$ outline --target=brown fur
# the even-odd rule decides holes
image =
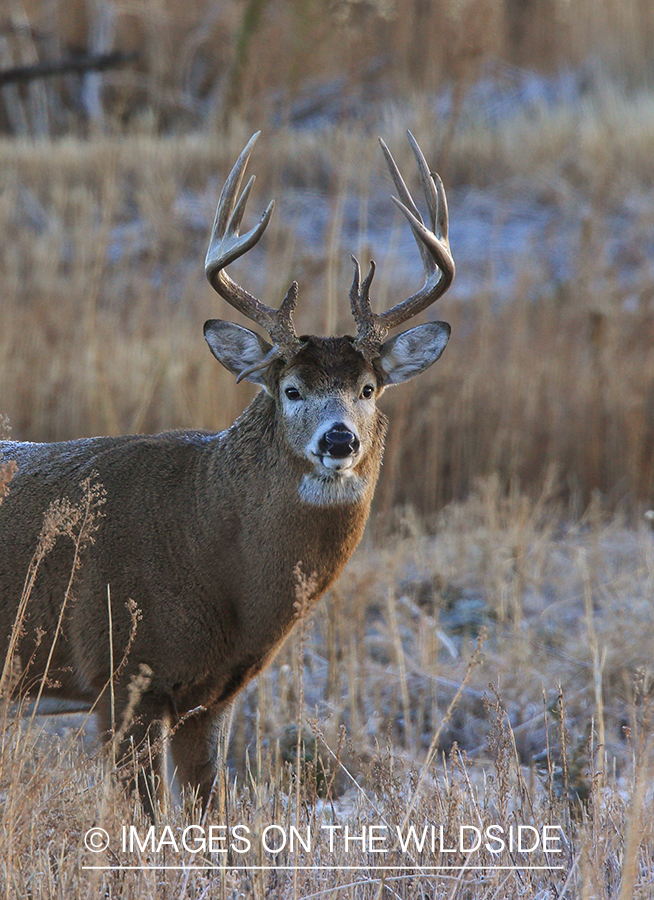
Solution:
[[[0,650],[4,658],[29,564],[48,504],[64,496],[76,503],[81,497],[80,481],[89,476],[103,485],[107,495],[93,544],[85,548],[48,676],[46,694],[98,702],[100,729],[109,735],[112,720],[108,684],[111,678],[107,585],[111,590],[114,666],[118,665],[129,639],[131,620],[126,601],[133,600],[142,614],[127,661],[115,683],[115,723],[119,727],[128,703],[128,685],[143,663],[153,672],[125,739],[141,745],[148,731],[155,737],[163,720],[178,726],[170,745],[181,782],[193,785],[206,802],[215,775],[220,730],[235,695],[268,661],[295,622],[298,568],[314,586],[310,600],[315,601],[337,578],[362,536],[380,466],[386,419],[375,409],[361,440],[365,448],[356,472],[367,480],[366,492],[356,503],[319,507],[298,502],[298,484],[311,466],[291,449],[280,418],[279,378],[294,369],[321,394],[350,388],[367,370],[379,388],[378,379],[348,339],[315,339],[287,366],[278,363],[268,377],[268,391],[261,391],[234,425],[221,435],[183,431],[150,436],[103,437],[49,445],[4,443],[3,458],[16,460],[19,469],[0,511]],[[29,671],[32,680],[42,675],[72,567],[73,542],[62,537],[42,563],[29,603],[27,621],[18,651],[23,662],[33,654],[39,629],[45,633]],[[205,708],[179,726],[180,718],[200,705]],[[150,784],[140,784],[148,811]]]

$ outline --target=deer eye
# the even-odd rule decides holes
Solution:
[[[373,395],[374,391],[374,387],[372,384],[368,384],[363,387],[361,394],[362,398],[369,399]]]
[[[288,399],[294,401],[301,400],[302,398],[300,392],[294,387],[290,386],[285,389],[285,394]]]

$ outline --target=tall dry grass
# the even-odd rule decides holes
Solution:
[[[213,810],[203,825],[246,826],[253,845],[249,854],[192,853],[182,845],[183,829],[201,819],[190,803],[164,806],[152,837],[137,801],[121,794],[108,751],[100,752],[83,717],[60,721],[57,734],[38,717],[15,718],[4,700],[0,771],[2,850],[0,885],[5,896],[219,897],[236,896],[299,898],[319,896],[454,898],[633,897],[647,893],[651,869],[651,674],[648,669],[652,636],[647,613],[654,560],[650,533],[607,521],[598,510],[581,523],[564,526],[546,492],[534,502],[524,495],[503,496],[497,478],[483,482],[465,503],[451,505],[440,521],[437,537],[423,532],[415,519],[402,522],[404,536],[361,553],[327,602],[307,615],[272,665],[246,691],[237,708],[223,811]],[[460,827],[560,826],[559,853],[440,853],[397,846],[397,830],[443,825],[447,847],[455,847]],[[270,824],[312,835],[311,849],[266,853],[259,840]],[[356,841],[344,844],[344,829],[357,836],[374,824],[387,852],[378,855]],[[93,853],[84,844],[90,828],[106,829],[111,849]],[[123,845],[123,826],[134,826],[142,845]],[[340,826],[332,849],[322,826]]]
[[[488,287],[462,299],[445,297],[431,314],[452,323],[454,335],[444,356],[429,373],[383,398],[392,423],[377,507],[388,513],[398,504],[412,503],[425,515],[466,494],[478,476],[498,472],[504,483],[538,491],[546,472],[556,471],[559,490],[582,509],[597,490],[612,507],[625,503],[634,510],[651,498],[654,458],[651,334],[653,283],[647,252],[652,216],[645,201],[654,179],[646,148],[654,117],[641,98],[623,94],[620,104],[609,86],[581,107],[555,109],[530,125],[522,117],[481,131],[477,122],[461,123],[445,166],[455,184],[472,176],[498,199],[498,224],[524,201],[549,209],[561,228],[542,233],[542,245],[508,251],[513,281],[500,292],[489,260]],[[202,260],[219,185],[217,173],[227,171],[248,134],[243,124],[217,141],[204,133],[174,139],[149,136],[40,145],[7,142],[0,146],[2,180],[0,270],[4,325],[0,334],[0,401],[19,440],[58,440],[93,434],[160,431],[172,427],[226,428],[253,395],[213,361],[200,336],[203,320],[216,315],[233,316],[203,282]],[[400,243],[406,229],[392,215],[378,149],[364,127],[300,132],[279,130],[261,140],[251,167],[260,177],[249,215],[254,220],[267,197],[277,196],[278,211],[261,245],[234,269],[238,277],[267,302],[277,304],[293,278],[300,280],[299,330],[320,333],[351,330],[346,298],[350,279],[349,252],[368,257],[371,239],[384,242],[373,297],[379,308],[412,291],[421,276],[416,248]],[[390,104],[380,125],[408,177],[414,167],[401,132],[408,117]],[[435,111],[416,101],[412,123],[429,159],[439,156]],[[621,220],[630,224],[617,256],[610,246]],[[554,267],[564,241],[572,245],[566,271]],[[452,221],[465,194],[450,190]],[[624,288],[620,266],[630,266],[630,287]],[[452,245],[464,278],[467,259]],[[315,227],[317,237],[308,241],[300,230]]]
[[[285,123],[334,106],[345,116],[355,116],[352,101],[373,103],[379,95],[404,96],[413,91],[433,91],[453,82],[458,100],[493,59],[550,71],[562,66],[599,65],[631,85],[651,80],[654,13],[650,3],[639,0],[536,0],[526,4],[520,0],[439,0],[402,2],[345,0],[327,4],[306,0],[228,0],[217,5],[209,0],[160,0],[146,5],[110,0],[100,3],[72,0],[8,0],[0,18],[0,66],[4,68],[115,50],[136,56],[116,71],[8,85],[0,108],[0,125],[18,135],[47,135],[147,127],[182,129],[210,124],[214,129],[237,116],[259,123],[271,116]]]

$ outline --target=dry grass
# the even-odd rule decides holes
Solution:
[[[625,502],[636,509],[651,496],[654,467],[652,364],[649,342],[654,284],[648,253],[653,222],[647,199],[654,183],[651,156],[644,151],[654,118],[639,96],[614,103],[608,85],[585,103],[575,123],[575,105],[540,116],[525,139],[526,119],[488,127],[471,153],[478,122],[461,123],[446,162],[455,183],[473,176],[493,196],[494,245],[483,270],[473,269],[457,244],[457,226],[471,197],[470,189],[450,192],[454,251],[463,284],[482,283],[440,302],[435,314],[454,325],[450,347],[433,371],[384,399],[392,424],[379,500],[382,512],[410,502],[426,515],[466,493],[477,476],[499,471],[504,482],[537,491],[547,470],[557,471],[560,490],[583,509],[597,489],[612,507]],[[201,262],[219,186],[216,173],[226,171],[245,141],[244,125],[217,142],[205,134],[176,138],[145,137],[36,145],[0,144],[3,326],[0,336],[0,396],[18,439],[53,440],[102,433],[154,432],[172,427],[226,428],[252,395],[248,386],[237,387],[205,349],[199,328],[207,317],[226,313],[204,281]],[[346,299],[350,277],[349,252],[378,256],[375,301],[380,308],[412,290],[419,277],[419,259],[406,230],[393,215],[376,143],[362,128],[282,131],[263,138],[251,168],[261,176],[250,214],[253,221],[269,195],[278,197],[278,210],[263,244],[234,269],[240,279],[269,303],[278,303],[293,277],[300,281],[299,329],[318,332],[350,330]],[[412,116],[387,106],[380,126],[407,174],[413,170],[401,129],[410,120],[429,158],[438,157],[434,112],[417,101]],[[520,214],[549,216],[553,225],[537,233],[539,242],[502,246],[499,236]],[[510,269],[511,283],[502,282],[501,265]]]
[[[48,53],[38,41],[47,4],[10,1],[14,24],[24,9],[31,27],[1,44],[2,66],[88,42],[88,27],[104,8],[117,12],[116,46],[142,52],[136,67],[112,74],[81,104],[79,84],[60,81],[12,94],[12,133],[65,136],[41,143],[4,139],[0,144],[0,403],[17,439],[43,440],[182,427],[225,428],[252,396],[213,361],[200,338],[203,319],[226,314],[204,282],[201,263],[221,179],[255,126],[266,131],[251,165],[260,178],[250,207],[253,220],[271,194],[279,204],[264,245],[233,271],[267,302],[278,302],[292,278],[300,280],[300,329],[348,330],[349,252],[378,256],[375,302],[381,307],[419,278],[417,254],[394,218],[373,134],[383,134],[406,172],[413,170],[402,132],[409,125],[447,181],[453,223],[485,191],[497,235],[525,210],[547,210],[552,223],[535,244],[492,249],[479,271],[471,272],[453,237],[461,286],[439,304],[438,316],[453,323],[452,344],[432,372],[386,396],[391,428],[372,531],[338,585],[241,697],[234,725],[225,795],[207,823],[245,824],[256,838],[247,863],[279,864],[275,871],[192,870],[188,863],[225,863],[224,854],[120,849],[122,825],[148,830],[140,810],[116,785],[110,761],[84,720],[17,718],[3,699],[0,759],[0,888],[5,897],[354,898],[644,898],[650,894],[653,865],[651,656],[654,567],[651,532],[638,524],[654,480],[654,374],[650,343],[654,278],[651,265],[654,106],[650,89],[653,4],[630,0],[490,4],[487,0],[401,4],[332,4],[333,15],[305,2],[107,4],[54,3],[59,25]],[[443,825],[451,839],[460,825],[561,825],[564,841],[561,857],[477,854],[388,853],[380,860],[394,868],[382,876],[379,856],[338,839],[331,851],[319,826],[335,824],[360,834],[363,826]],[[499,60],[552,70],[569,64],[586,73],[583,88],[569,102],[541,100],[502,112],[474,100],[478,78]],[[271,857],[259,850],[263,828],[274,823],[323,837],[311,850]],[[160,816],[176,839],[193,818],[188,804],[172,803]],[[96,855],[84,849],[84,834],[94,825],[107,829],[113,849]],[[474,870],[497,862],[561,864],[561,870]],[[90,872],[91,864],[188,866],[184,869]],[[11,487],[11,463],[0,459],[0,498]],[[280,869],[298,863],[326,866],[320,871]],[[438,863],[468,868],[428,873]],[[451,105],[438,105],[449,84]]]
[[[401,97],[412,91],[432,91],[452,82],[459,99],[492,59],[549,70],[568,65],[575,67],[592,61],[632,85],[651,79],[654,14],[651,3],[637,0],[533,0],[529,4],[518,0],[411,0],[407,2],[339,0],[325,4],[304,0],[226,0],[218,5],[208,0],[158,0],[154,3],[75,0],[8,0],[0,15],[0,66],[7,67],[63,58],[82,52],[101,54],[113,50],[136,54],[128,66],[83,81],[76,75],[10,86],[5,92],[6,105],[0,104],[0,123],[15,133],[36,135],[146,127],[184,129],[209,124],[213,130],[236,116],[260,123],[272,114],[282,123],[337,103],[343,115],[352,115],[352,101],[375,102],[379,95]]]
[[[183,829],[199,819],[178,803],[163,810],[153,838],[138,806],[126,800],[110,777],[110,761],[89,743],[84,753],[77,726],[54,734],[38,720],[5,720],[0,769],[4,855],[1,876],[5,896],[219,897],[228,896],[278,897],[349,896],[512,898],[646,896],[651,868],[651,673],[647,670],[653,638],[648,611],[654,568],[651,532],[630,530],[595,513],[575,526],[565,526],[544,494],[536,503],[519,494],[503,498],[497,480],[485,481],[465,503],[447,508],[435,537],[421,532],[414,519],[402,522],[405,537],[360,551],[331,597],[304,620],[272,665],[242,695],[235,718],[225,812],[212,812],[202,825],[240,826],[253,845],[247,854],[217,852],[191,852],[182,845]],[[561,826],[560,853],[442,853],[397,847],[397,832],[444,827],[445,846],[455,847],[460,827]],[[271,845],[294,826],[312,846],[270,855],[260,847],[266,827]],[[105,828],[112,850],[93,853],[84,848],[84,836],[91,827]],[[384,855],[345,837],[345,826],[352,837],[375,825]],[[123,828],[134,825],[142,846],[123,844]],[[270,865],[269,871],[219,868]],[[544,869],[473,868],[539,865]],[[330,849],[328,826],[339,826]],[[197,828],[186,841],[196,850]],[[297,865],[327,867],[322,870],[292,869]],[[89,871],[92,865],[113,867],[112,871]],[[465,868],[434,871],[436,865]]]

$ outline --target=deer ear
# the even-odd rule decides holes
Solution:
[[[238,377],[248,369],[253,370],[243,376],[245,380],[264,386],[267,366],[259,367],[273,347],[257,334],[239,325],[221,320],[208,320],[204,326],[204,335],[212,353],[225,368]]]
[[[451,329],[447,323],[430,322],[401,333],[386,341],[380,348],[379,363],[384,375],[384,385],[401,383],[423,372],[439,358],[449,340]]]

